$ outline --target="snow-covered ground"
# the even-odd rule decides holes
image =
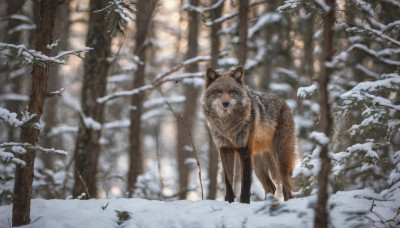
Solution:
[[[139,199],[108,199],[86,200],[53,200],[33,199],[31,207],[31,224],[23,227],[55,228],[62,227],[84,227],[88,228],[115,227],[160,227],[164,228],[175,227],[272,227],[313,227],[314,211],[310,207],[317,199],[313,196],[312,197],[292,199],[286,202],[278,201],[272,197],[268,197],[267,201],[253,202],[249,205],[245,204],[206,200],[200,201],[178,201],[168,202]],[[330,214],[333,227],[398,227],[400,221],[397,217],[394,222],[386,222],[395,216],[400,206],[400,190],[398,189],[385,201],[381,201],[381,196],[365,189],[337,193],[331,197],[330,203],[333,207]],[[0,206],[0,228],[11,227],[11,217],[12,205]],[[116,211],[127,211],[131,218],[119,225]],[[372,199],[376,199],[371,213]]]

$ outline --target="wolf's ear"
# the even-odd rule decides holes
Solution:
[[[206,73],[206,82],[205,86],[206,88],[210,85],[219,77],[218,73],[210,66],[209,66]]]
[[[238,66],[233,72],[231,76],[237,80],[241,85],[244,85],[244,70],[242,66]]]

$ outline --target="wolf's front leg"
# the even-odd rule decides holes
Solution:
[[[240,201],[242,203],[250,203],[250,192],[252,180],[252,161],[250,152],[248,147],[237,149],[240,157],[241,167],[242,177]]]
[[[235,152],[232,148],[224,147],[219,148],[219,149],[221,161],[223,167],[225,178],[226,190],[225,201],[232,202],[233,202],[235,197],[234,194],[232,186],[233,184],[234,167],[235,157]]]

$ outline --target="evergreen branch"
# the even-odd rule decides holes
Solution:
[[[93,13],[99,13],[105,11],[106,13],[105,19],[109,24],[109,32],[111,33],[111,37],[115,37],[118,32],[124,34],[127,28],[127,23],[130,22],[131,18],[128,12],[127,12],[123,10],[126,9],[131,13],[137,13],[137,10],[130,5],[131,4],[126,3],[122,0],[114,0],[110,1],[108,6],[102,9],[94,11]]]

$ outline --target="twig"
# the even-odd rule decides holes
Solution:
[[[400,208],[399,208],[397,213],[392,219],[387,221],[388,222],[395,222],[394,219],[395,221],[396,217],[400,215]]]
[[[161,194],[163,192],[164,186],[161,173],[161,164],[159,150],[159,144],[158,135],[156,130],[154,130],[156,139],[156,156],[158,168],[159,181],[161,190]]]
[[[202,200],[204,199],[203,187],[201,175],[201,168],[199,160],[197,154],[196,148],[194,144],[192,135],[190,130],[187,126],[180,114],[176,113],[173,109],[171,105],[166,98],[165,101],[169,108],[172,113],[180,120],[187,131],[189,136],[194,153],[195,158],[197,162],[197,164],[199,171],[199,179],[201,188],[201,192]],[[158,90],[163,97],[165,97],[161,89],[158,89]]]
[[[91,199],[91,197],[88,190],[86,183],[83,178],[80,172],[81,171],[77,171],[77,173],[79,177],[79,178],[83,184],[84,188],[87,198],[87,199]]]
[[[109,203],[108,201],[107,204],[104,206],[102,206],[103,211],[104,210],[108,207]]]
[[[50,92],[46,94],[46,98],[52,97],[55,96],[61,96],[61,94],[64,90],[64,88],[62,88],[56,91]]]
[[[370,208],[371,213],[373,211],[373,207],[376,205],[374,204],[375,198],[372,202],[372,204]]]

